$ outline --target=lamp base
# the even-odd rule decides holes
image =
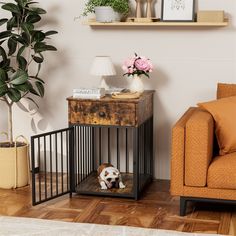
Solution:
[[[104,77],[102,77],[101,80],[99,88],[104,88],[106,91],[109,90],[109,86],[108,86]]]

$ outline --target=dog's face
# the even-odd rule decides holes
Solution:
[[[119,177],[120,173],[119,172],[116,168],[112,167],[107,167],[109,168],[105,168],[105,175],[104,173],[103,179],[105,182],[108,188],[118,188],[119,184]]]

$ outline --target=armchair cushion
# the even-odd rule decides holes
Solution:
[[[209,165],[212,159],[213,153],[214,126],[214,122],[210,113],[199,108],[194,111],[193,115],[189,119],[186,124],[185,152],[185,185],[190,186],[202,187],[206,186],[207,182],[207,173]]]
[[[224,155],[236,151],[236,121],[235,123],[236,117],[236,96],[232,97],[229,97],[209,102],[197,104],[201,107],[211,113],[214,118],[216,125],[216,129],[215,131],[220,150],[220,155]]]
[[[216,157],[211,164],[208,171],[207,184],[209,188],[224,189],[236,189],[236,152],[230,154]]]

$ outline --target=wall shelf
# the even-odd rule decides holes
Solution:
[[[126,27],[140,27],[138,26],[147,27],[225,27],[229,25],[229,20],[225,18],[224,22],[160,22],[162,21],[145,23],[135,22],[121,22],[103,23],[97,22],[93,20],[85,22],[83,23],[86,25],[88,25],[92,27],[116,27],[121,27],[119,26]]]

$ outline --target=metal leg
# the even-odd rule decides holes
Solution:
[[[180,216],[185,216],[186,214],[187,203],[187,199],[183,197],[180,197]]]

